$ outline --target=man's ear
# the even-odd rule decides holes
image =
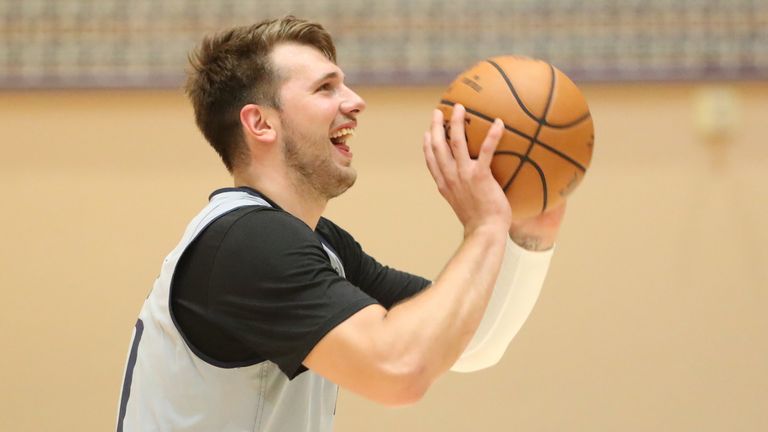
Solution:
[[[273,127],[273,123],[270,119],[273,110],[256,104],[248,104],[243,106],[240,112],[240,119],[244,134],[251,137],[261,143],[269,144],[275,142],[277,136],[277,132]]]

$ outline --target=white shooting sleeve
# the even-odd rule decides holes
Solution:
[[[498,363],[502,357],[507,347],[529,316],[539,296],[546,276],[553,251],[537,252],[527,251],[508,238],[500,271],[495,287],[482,320],[473,338],[461,356],[452,367],[451,371],[462,372],[471,372],[490,367]]]

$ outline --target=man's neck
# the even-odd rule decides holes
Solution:
[[[233,177],[235,187],[248,186],[263,193],[277,204],[285,211],[306,223],[314,231],[319,220],[326,207],[328,200],[318,194],[311,186],[302,184],[284,175],[260,176],[249,175],[249,173],[235,173]]]

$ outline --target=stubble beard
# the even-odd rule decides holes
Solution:
[[[328,200],[340,195],[352,186],[356,180],[356,171],[350,167],[345,170],[336,165],[330,152],[326,151],[330,143],[325,140],[301,136],[283,120],[285,130],[283,151],[286,162],[295,174],[293,180],[297,187],[306,190],[310,190],[319,197]]]

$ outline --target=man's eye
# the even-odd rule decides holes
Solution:
[[[327,91],[332,89],[333,88],[331,84],[329,83],[325,83],[318,88],[318,91]]]

